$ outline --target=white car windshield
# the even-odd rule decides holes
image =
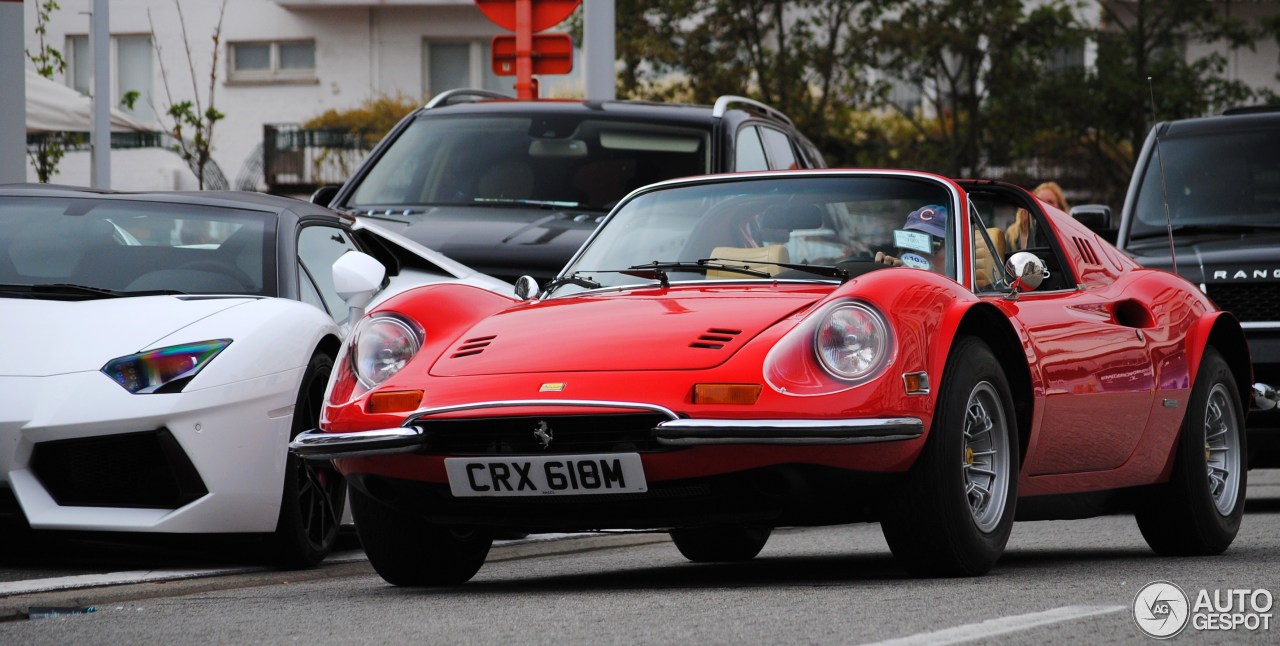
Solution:
[[[620,207],[561,276],[576,278],[555,286],[555,296],[597,287],[644,284],[655,279],[666,282],[719,280],[838,279],[843,275],[812,268],[833,266],[854,274],[891,263],[955,276],[954,228],[949,217],[954,211],[952,192],[941,182],[923,177],[852,175],[800,177],[791,174],[784,179],[760,176],[668,187],[641,194]],[[662,273],[642,270],[647,265]]]
[[[197,294],[234,294],[275,296],[275,214],[180,203],[88,198],[16,196],[0,198],[0,285],[9,290],[38,287],[34,294],[79,289],[86,298],[99,289],[103,296],[153,292]]]

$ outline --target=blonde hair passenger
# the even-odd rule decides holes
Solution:
[[[1005,231],[1006,240],[1008,248],[1013,251],[1021,250],[1034,245],[1033,221],[1026,209],[1018,209],[1015,220]],[[1070,208],[1066,200],[1063,190],[1056,182],[1048,181],[1040,184],[1032,192],[1039,199],[1047,204],[1065,212]]]

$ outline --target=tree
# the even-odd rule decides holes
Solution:
[[[860,104],[870,87],[860,72],[869,61],[856,17],[868,0],[658,0],[654,2],[619,0],[617,50],[624,67],[619,77],[619,95],[640,98],[708,103],[725,94],[753,96],[785,112],[822,148],[842,146],[842,142],[829,139],[827,133],[841,131],[847,106]]]
[[[172,121],[169,130],[176,142],[174,147],[195,174],[199,189],[203,191],[207,182],[224,189],[228,183],[211,159],[214,125],[226,116],[215,108],[215,93],[217,85],[219,64],[219,49],[221,42],[221,29],[226,7],[226,0],[222,0],[217,20],[212,33],[212,50],[206,99],[201,100],[196,69],[181,3],[174,0],[184,45],[185,57],[191,81],[192,98],[175,101],[170,88],[169,73],[165,66],[165,57],[161,51],[149,10],[148,19],[151,24],[151,37],[155,46],[168,106],[164,112]]]
[[[38,38],[38,48],[34,53],[26,49],[26,54],[35,66],[35,71],[42,77],[52,80],[55,74],[65,73],[66,61],[61,51],[46,42],[47,26],[52,12],[61,9],[56,0],[45,0],[36,4],[36,23],[35,32]],[[58,173],[58,166],[66,151],[66,146],[75,141],[68,141],[66,133],[52,132],[41,134],[28,154],[31,159],[40,183],[48,183],[52,177]]]

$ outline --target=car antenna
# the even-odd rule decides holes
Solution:
[[[1166,221],[1166,227],[1170,250],[1171,268],[1173,273],[1177,274],[1177,266],[1174,239],[1167,190],[1160,139],[1159,124],[1155,132],[1155,148],[1160,173],[1162,200]],[[1152,77],[1147,77],[1153,120],[1156,114]]]

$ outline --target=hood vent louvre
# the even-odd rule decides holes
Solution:
[[[1101,265],[1099,259],[1090,243],[1085,239],[1078,237],[1073,237],[1073,240],[1080,254],[1085,262],[1094,265]]]
[[[466,340],[460,345],[456,349],[450,358],[458,358],[476,355],[480,354],[496,337],[496,335],[491,335]]]
[[[733,341],[743,331],[719,328],[711,328],[705,333],[699,336],[698,339],[691,343],[689,347],[704,349],[721,349],[727,344]]]

